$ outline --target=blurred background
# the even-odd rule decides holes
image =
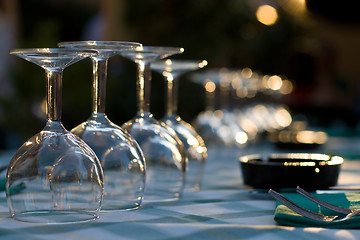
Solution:
[[[209,65],[202,70],[223,68],[234,69],[248,68],[265,75],[278,75],[292,81],[293,91],[280,99],[288,108],[294,116],[305,116],[310,125],[334,129],[345,129],[348,133],[357,134],[360,115],[360,43],[360,17],[352,1],[327,2],[311,0],[214,0],[210,1],[206,0],[140,0],[136,1],[124,0],[0,0],[0,131],[2,135],[0,139],[0,149],[11,149],[19,147],[24,141],[42,129],[44,125],[45,76],[43,70],[35,65],[8,54],[11,48],[57,47],[57,43],[61,41],[94,40],[110,40],[135,41],[147,45],[184,47],[185,53],[173,57],[179,59],[206,59]],[[120,125],[134,116],[136,111],[136,71],[135,64],[128,60],[120,57],[114,57],[109,60],[106,113],[113,122]],[[68,130],[90,117],[91,62],[87,59],[65,69],[63,77],[63,93],[62,122]],[[202,85],[192,81],[189,73],[181,77],[179,97],[179,113],[185,121],[191,122],[206,108],[205,91]],[[165,104],[165,85],[163,77],[153,72],[151,103],[151,110],[156,118],[160,118],[164,114]]]

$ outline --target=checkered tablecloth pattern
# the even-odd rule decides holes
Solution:
[[[10,219],[4,191],[0,193],[0,239],[25,239],[29,240],[36,239],[77,239],[93,240],[98,239],[154,239],[158,240],[165,239],[210,239],[301,239],[360,239],[360,230],[340,230],[317,228],[299,228],[279,226],[274,222],[273,217],[275,202],[265,191],[255,190],[246,187],[242,183],[239,164],[237,159],[240,154],[244,154],[249,150],[242,149],[209,147],[209,158],[205,170],[202,190],[198,192],[185,192],[182,198],[176,201],[150,203],[145,200],[142,208],[133,211],[101,212],[99,219],[94,222],[63,225],[50,225],[25,223]],[[339,182],[340,186],[360,186],[360,161],[346,161],[341,174]],[[3,154],[3,160],[8,156]]]

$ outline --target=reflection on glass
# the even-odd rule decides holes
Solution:
[[[94,152],[79,138],[65,129],[61,122],[61,107],[62,73],[64,68],[94,53],[87,51],[75,51],[63,49],[24,49],[14,50],[10,52],[45,69],[47,81],[47,106],[46,110],[47,120],[46,125],[42,131],[31,138],[21,146],[12,158],[7,174],[6,189],[7,198],[11,214],[14,218],[22,221],[44,223],[59,223],[82,222],[97,219],[101,204],[103,191],[103,175],[100,163]]]
[[[203,84],[206,92],[206,100],[207,106],[204,112],[199,113],[194,125],[206,142],[212,142],[218,144],[244,146],[244,144],[255,142],[262,136],[271,132],[280,130],[289,126],[292,122],[292,117],[286,106],[279,104],[279,100],[283,95],[291,93],[293,89],[293,84],[285,76],[271,75],[263,75],[248,68],[244,68],[239,70],[219,69],[213,69],[199,74],[195,74],[194,81],[199,82]]]
[[[185,173],[187,166],[187,157],[183,145],[173,129],[170,128],[160,121],[156,120],[150,112],[150,99],[151,69],[150,64],[156,60],[183,52],[183,48],[161,47],[147,47],[139,47],[133,50],[127,50],[121,53],[121,55],[135,62],[138,68],[137,81],[138,110],[136,116],[122,126],[136,139],[144,153],[147,167],[147,181],[144,200],[155,201],[174,200],[179,198],[183,192],[185,181]]]
[[[207,150],[204,141],[191,125],[183,120],[181,118],[177,113],[178,99],[178,84],[179,76],[188,72],[202,68],[208,64],[205,60],[200,61],[190,60],[172,60],[168,59],[166,60],[157,61],[151,64],[151,68],[155,71],[163,75],[167,83],[167,96],[166,113],[162,121],[175,130],[178,136],[184,145],[189,159],[188,164],[188,171],[186,175],[186,190],[195,191],[200,189],[203,172],[204,164],[207,157]]]
[[[143,199],[145,184],[145,160],[142,152],[138,144],[128,133],[118,126],[110,121],[105,113],[105,101],[108,59],[125,49],[131,49],[141,45],[137,43],[110,41],[81,41],[77,42],[67,42],[59,43],[59,46],[74,49],[92,49],[98,52],[91,56],[93,66],[92,89],[92,113],[88,120],[75,127],[71,132],[80,137],[95,151],[101,163],[104,173],[104,179],[105,183],[104,190],[104,197],[101,210],[125,210],[136,209],[140,207]]]
[[[210,142],[216,144],[222,144],[230,146],[239,146],[241,147],[248,142],[249,137],[248,135],[238,122],[235,115],[230,111],[231,103],[230,99],[231,95],[230,94],[231,78],[229,78],[229,73],[227,69],[213,69],[198,74],[194,74],[194,81],[202,83],[206,91],[206,100],[207,106],[204,112],[201,112],[197,117],[194,123],[195,128],[197,129],[200,135],[204,138],[206,142]],[[220,100],[220,107],[216,106],[216,92]]]

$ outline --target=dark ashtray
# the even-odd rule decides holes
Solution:
[[[326,189],[337,184],[339,174],[341,165],[344,161],[342,157],[336,156],[330,156],[325,154],[311,153],[286,153],[284,154],[273,154],[269,156],[251,155],[243,156],[239,158],[244,184],[248,185],[254,188],[267,189],[295,188],[298,186],[308,190]]]

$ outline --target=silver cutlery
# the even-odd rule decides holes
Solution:
[[[310,194],[310,193],[299,187],[297,187],[297,192],[303,196],[316,203],[326,208],[334,211],[340,213],[345,214],[349,214],[357,210],[342,207],[331,204],[320,199]]]
[[[270,188],[269,193],[271,195],[277,200],[286,206],[290,209],[299,214],[310,219],[311,219],[323,222],[341,222],[359,214],[360,214],[360,209],[349,211],[351,212],[342,216],[328,216],[316,213],[304,208],[300,206],[281,194],[271,189]]]

